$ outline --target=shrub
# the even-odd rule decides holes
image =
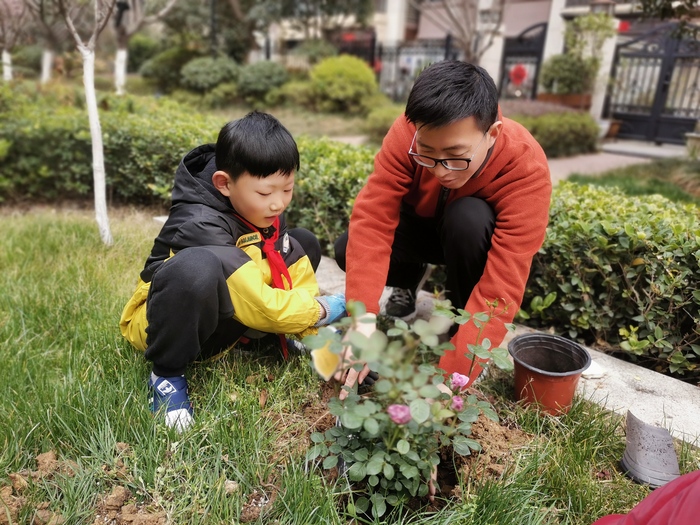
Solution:
[[[332,247],[337,237],[347,229],[350,213],[356,196],[373,169],[374,150],[366,147],[355,147],[325,139],[313,139],[302,137],[297,142],[299,147],[301,168],[296,178],[294,197],[287,213],[289,223],[315,232],[326,254],[332,253]]]
[[[211,109],[223,108],[234,103],[238,97],[238,88],[236,83],[232,82],[226,82],[228,83],[223,83],[217,86],[208,93],[204,95],[202,102],[205,107]]]
[[[338,49],[328,41],[320,39],[313,39],[304,41],[292,50],[293,55],[305,57],[310,65],[314,65],[324,59],[338,54]]]
[[[549,57],[542,66],[539,79],[542,86],[546,92],[557,94],[571,94],[586,93],[590,91],[595,72],[598,67],[598,63],[576,55],[568,54],[560,54]]]
[[[381,518],[390,507],[408,503],[412,498],[427,496],[432,473],[448,454],[470,455],[472,450],[481,450],[480,443],[469,438],[473,424],[481,413],[496,421],[498,417],[489,402],[461,393],[469,377],[454,372],[447,381],[443,372],[434,363],[446,348],[454,348],[451,343],[440,344],[438,336],[446,332],[454,320],[458,323],[472,322],[481,327],[505,310],[495,302],[487,311],[472,316],[462,310],[456,318],[448,304],[443,306],[429,321],[419,319],[410,327],[400,319],[387,332],[377,331],[369,338],[357,333],[350,337],[353,357],[368,364],[379,376],[371,396],[362,396],[352,392],[342,401],[336,398],[329,400],[329,411],[341,423],[323,433],[318,432],[311,435],[312,446],[307,454],[307,460],[323,459],[322,466],[326,469],[338,468],[342,473],[347,467],[347,476],[354,484],[353,491],[359,496],[348,509],[351,515],[368,513],[370,505],[373,518]],[[304,342],[311,346],[314,365],[324,378],[333,373],[332,366],[323,373],[319,353],[340,353],[343,349],[339,334],[328,328],[318,335],[305,338]],[[473,357],[474,353],[502,368],[513,369],[505,348],[491,348],[487,340],[476,340],[462,351]],[[355,317],[365,312],[361,304],[348,306],[354,317],[341,326],[347,327],[356,322]]]
[[[277,88],[270,90],[265,98],[265,102],[271,106],[288,105],[313,109],[314,105],[314,94],[312,84],[308,81],[297,80],[288,82]]]
[[[160,47],[160,43],[156,40],[142,33],[136,33],[129,39],[128,46],[127,72],[137,72],[146,61],[154,57],[159,51]]]
[[[700,314],[700,214],[696,206],[673,203],[659,196],[627,197],[620,190],[561,183],[555,188],[546,240],[534,260],[524,302],[524,313],[536,324],[555,327],[589,343],[601,340],[620,347],[630,355],[653,361],[657,370],[698,375],[700,335],[697,330]]]
[[[41,46],[35,45],[30,45],[17,48],[12,54],[13,69],[18,68],[29,73],[39,73],[41,70],[42,52],[43,53]]]
[[[174,47],[158,54],[148,60],[141,66],[140,71],[141,75],[155,85],[162,91],[168,93],[172,91],[178,87],[180,83],[180,72],[183,66],[193,59],[198,56],[197,52],[192,50],[180,47]]]
[[[366,109],[363,105],[363,100],[377,93],[378,89],[374,73],[368,64],[356,57],[348,55],[342,55],[337,57],[327,58],[315,66],[310,73],[311,80],[317,99],[318,108],[322,111],[335,112],[365,113]]]
[[[590,114],[579,112],[567,112],[569,113],[547,114],[537,117],[527,117],[515,115],[511,117],[526,127],[542,147],[549,158],[569,156],[596,151],[599,131],[599,127]]]
[[[239,73],[239,67],[233,60],[227,57],[201,57],[189,61],[181,70],[180,77],[182,86],[193,91],[201,93],[206,93],[211,91],[220,84],[234,82],[237,80]]]
[[[279,87],[287,81],[288,75],[286,69],[282,65],[275,62],[267,61],[262,61],[255,63],[246,65],[241,70],[238,83],[239,94],[249,100],[258,101],[263,100],[266,94],[271,90]]]
[[[5,156],[0,164],[0,200],[14,201],[66,199],[91,195],[92,188],[92,167],[89,128],[85,111],[75,103],[83,99],[80,90],[58,86],[56,91],[43,86],[38,92],[34,83],[27,83],[21,92],[0,83],[0,138]],[[100,96],[107,184],[111,199],[118,202],[169,204],[174,171],[182,156],[193,147],[206,142],[213,142],[224,121],[219,118],[203,116],[177,104],[168,97],[155,100],[129,96]],[[301,158],[301,167],[288,217],[290,224],[305,227],[317,233],[326,253],[330,253],[334,241],[346,228],[354,199],[373,168],[374,150],[321,139],[301,137],[298,142]]]
[[[364,129],[370,140],[375,143],[381,144],[388,131],[397,118],[403,114],[405,110],[405,105],[395,104],[381,106],[371,111],[370,111],[365,122]]]
[[[3,125],[0,129],[0,140],[10,143],[0,168],[0,200],[19,202],[31,199],[46,201],[86,196],[92,193],[92,157],[89,127],[85,111],[73,105],[60,105],[60,100],[47,96],[38,95],[38,101],[24,95],[8,95],[6,90],[0,90],[0,112],[8,98],[13,103],[2,116]],[[128,96],[123,97],[101,96],[101,119],[108,190],[111,198],[122,202],[151,204],[161,202],[159,195],[169,194],[174,172],[181,157],[191,148],[205,142],[213,142],[224,121],[186,113],[166,100],[145,102]]]

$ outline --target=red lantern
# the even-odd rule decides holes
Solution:
[[[511,83],[517,86],[522,84],[526,78],[528,73],[526,68],[521,64],[517,64],[513,66],[509,72],[509,76]]]

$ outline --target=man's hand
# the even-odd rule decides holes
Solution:
[[[363,368],[358,372],[352,366],[360,362],[354,359],[350,345],[344,347],[342,355],[343,359],[342,368],[334,376],[335,379],[343,383],[348,389],[352,389],[356,383],[362,383],[370,372],[369,366],[363,363]],[[346,339],[352,330],[360,333],[368,337],[376,330],[376,315],[371,313],[366,313],[356,319],[354,327],[346,335]],[[349,393],[347,389],[341,389],[339,396],[340,401],[345,399]]]

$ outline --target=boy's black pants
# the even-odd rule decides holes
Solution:
[[[226,280],[235,271],[230,261],[236,260],[232,252],[238,248],[223,246],[189,247],[181,250],[165,264],[161,265],[153,275],[147,301],[147,315],[148,322],[145,358],[153,362],[153,372],[157,375],[169,377],[183,374],[187,365],[200,356],[211,356],[232,345],[249,329],[232,318],[234,312]],[[302,228],[296,228],[288,231],[302,246],[315,271],[320,263],[321,255],[320,243],[312,233]]]
[[[399,224],[395,233],[386,286],[410,289],[415,289],[422,278],[426,263],[446,266],[446,295],[455,308],[463,308],[483,273],[495,226],[495,215],[491,207],[484,200],[472,197],[463,197],[447,205],[441,218],[423,218],[418,216],[409,208],[404,206],[401,211]],[[345,271],[348,234],[346,231],[334,244],[336,262]]]

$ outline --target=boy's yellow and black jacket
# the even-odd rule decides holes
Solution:
[[[262,250],[264,239],[275,235],[274,227],[256,230],[238,216],[228,200],[211,184],[211,176],[216,171],[214,144],[207,144],[194,149],[183,158],[176,172],[169,216],[158,236],[142,271],[135,292],[123,310],[120,325],[121,333],[138,349],[146,350],[146,305],[152,277],[158,268],[183,249],[201,246],[228,247],[226,260],[222,261],[233,308],[232,317],[244,325],[263,332],[306,335],[315,332],[314,324],[319,320],[320,309],[314,298],[320,293],[311,263],[297,241],[287,234],[284,214],[280,217],[278,237],[274,247],[280,253],[288,269],[292,283],[292,289],[273,288],[270,266]]]

